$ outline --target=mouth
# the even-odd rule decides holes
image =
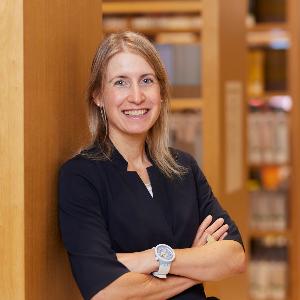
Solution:
[[[121,112],[127,116],[130,116],[137,117],[146,115],[149,111],[151,109],[136,109],[132,110],[124,110]]]

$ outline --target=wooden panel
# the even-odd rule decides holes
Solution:
[[[0,164],[1,168],[0,173],[0,299],[24,299],[24,278],[23,274],[24,266],[24,245],[23,224],[24,208],[23,210],[24,188],[23,182],[24,177],[23,160],[23,141],[24,137],[23,132],[23,24],[22,1],[1,0],[0,9],[0,118]]]
[[[74,150],[87,140],[87,128],[85,118],[85,107],[84,94],[87,83],[91,60],[101,36],[101,1],[93,0],[87,2],[79,0],[56,0],[48,1],[30,0],[24,2],[24,65],[25,121],[24,125],[25,139],[25,247],[26,261],[26,299],[30,300],[53,299],[58,300],[77,299],[81,298],[72,278],[66,255],[61,242],[58,228],[57,207],[57,174],[60,164],[70,156]]]
[[[191,0],[187,1],[127,1],[107,2],[109,1],[103,3],[103,14],[129,14],[152,13],[197,13],[201,11],[202,7],[202,3],[200,1]]]
[[[300,58],[300,20],[299,16],[300,8],[300,4],[299,0],[288,0],[288,9],[289,31],[291,35],[291,49],[289,50],[288,75],[289,89],[293,100],[292,115],[292,180],[290,212],[291,216],[290,221],[292,239],[290,243],[291,247],[290,248],[290,262],[291,280],[289,283],[289,291],[290,289],[289,299],[294,300],[300,299],[299,279],[300,265],[300,241],[299,234],[300,220],[299,216],[300,210],[300,184],[299,186],[300,178],[300,141],[299,137],[300,129]]]
[[[246,189],[246,122],[245,78],[246,74],[246,34],[245,21],[247,0],[203,0],[203,38],[202,42],[203,48],[203,112],[204,170],[213,189],[223,206],[230,214],[236,222],[244,237],[244,241],[247,247],[248,203]],[[247,278],[246,274],[226,280],[206,285],[207,294],[217,296],[223,300],[244,300],[248,298]],[[240,157],[236,157],[237,163],[240,167],[240,176],[234,168],[234,178],[228,178],[227,174],[230,168],[228,158],[232,151],[236,151],[235,147],[227,142],[231,133],[226,122],[230,114],[230,120],[238,123],[242,131],[239,139],[238,135],[234,141],[240,148]],[[242,96],[239,108],[242,116],[241,121],[236,111],[225,115],[226,102],[225,89],[231,81],[242,87]],[[229,191],[227,182],[231,181],[240,180],[241,182],[234,191]],[[230,161],[234,161],[232,155]]]
[[[171,111],[193,110],[201,110],[202,108],[202,99],[192,98],[175,98],[170,101]]]

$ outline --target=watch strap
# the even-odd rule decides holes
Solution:
[[[166,276],[169,272],[170,271],[170,267],[171,263],[166,263],[160,262],[158,271],[151,273],[155,276],[161,278],[167,278],[167,276]]]

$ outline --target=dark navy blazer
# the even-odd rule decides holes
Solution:
[[[171,151],[178,162],[189,170],[182,178],[178,177],[171,179],[164,176],[155,164],[147,168],[153,191],[153,198],[136,172],[127,170],[127,162],[115,148],[111,160],[102,161],[88,159],[79,154],[66,162],[60,169],[59,180],[59,193],[60,225],[63,241],[68,253],[74,277],[84,298],[89,299],[102,289],[129,270],[117,260],[115,253],[120,252],[134,252],[149,249],[160,243],[165,243],[176,249],[191,247],[199,225],[207,215],[211,214],[214,220],[222,216],[229,227],[229,233],[225,238],[243,243],[237,227],[226,212],[222,208],[214,196],[211,189],[196,162],[189,154],[176,150]],[[171,299],[196,300],[206,299],[202,283],[179,294]]]

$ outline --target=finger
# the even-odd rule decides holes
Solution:
[[[228,231],[229,227],[227,224],[223,224],[225,225],[222,225],[219,229],[215,231],[212,235],[215,240],[219,240],[224,233]]]
[[[214,233],[220,228],[224,225],[224,219],[222,218],[218,218],[217,220],[208,227],[207,228],[205,231],[207,234],[212,234]]]
[[[199,242],[203,245],[205,244],[207,240],[207,236],[209,235],[213,235],[219,228],[221,228],[224,222],[224,219],[222,218],[218,218],[213,224],[206,228],[205,232],[202,235],[198,242]]]
[[[197,244],[197,241],[203,234],[212,221],[212,216],[210,215],[208,215],[202,222],[199,227],[196,234],[193,244],[193,246],[196,242]]]
[[[224,240],[224,239],[228,234],[227,230],[219,239],[219,241]]]

